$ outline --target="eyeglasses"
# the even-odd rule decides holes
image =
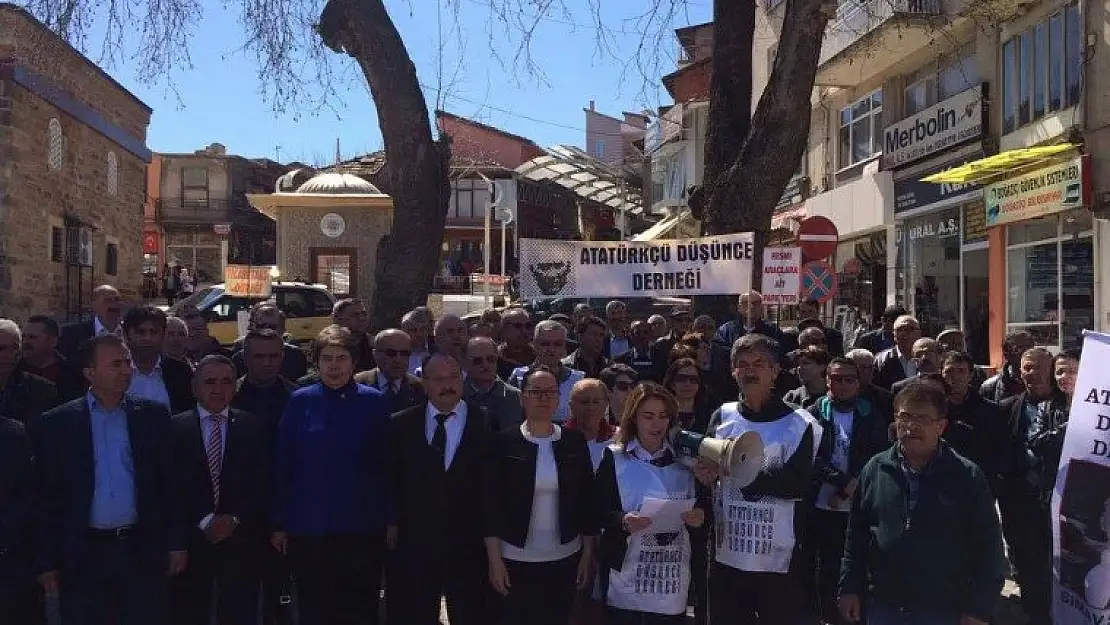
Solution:
[[[495,354],[490,356],[479,356],[470,358],[472,365],[478,366],[484,363],[495,363],[498,361],[498,357]]]
[[[548,400],[558,398],[560,393],[558,389],[553,389],[549,390],[545,389],[530,390],[525,391],[525,393],[534,398],[544,400]]]
[[[852,384],[858,382],[858,377],[851,375],[829,374],[828,377],[830,382],[835,383],[841,383]]]
[[[403,357],[407,358],[411,356],[412,350],[379,349],[378,352],[383,354],[389,358]]]
[[[700,383],[700,377],[695,374],[677,374],[673,376],[674,383],[687,383],[696,384]]]

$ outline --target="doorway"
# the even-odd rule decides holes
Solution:
[[[325,285],[336,298],[357,297],[358,271],[358,257],[356,248],[311,248],[312,281]]]

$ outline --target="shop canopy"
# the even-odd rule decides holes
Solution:
[[[987,183],[996,178],[1011,176],[1018,172],[1030,169],[1036,166],[1050,164],[1078,148],[1077,144],[1066,143],[1061,144],[1014,149],[980,159],[922,178],[922,182],[963,184],[968,183]]]
[[[572,146],[559,145],[545,150],[545,154],[526,162],[515,169],[516,175],[538,182],[550,182],[566,188],[583,200],[594,202],[618,211],[639,215],[643,214],[643,199],[637,182],[631,180],[619,169],[609,165]]]

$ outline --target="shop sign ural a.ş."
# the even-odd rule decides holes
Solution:
[[[965,91],[886,128],[884,134],[882,161],[883,169],[897,168],[968,141],[982,137],[983,133],[985,84]]]
[[[986,223],[988,227],[1039,217],[1086,205],[1086,191],[1089,186],[1086,182],[1086,156],[1082,155],[1065,162],[1041,169],[988,186],[984,193],[986,208]]]

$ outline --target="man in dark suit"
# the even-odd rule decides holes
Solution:
[[[128,390],[129,396],[148,400],[163,404],[173,413],[189,410],[193,405],[192,382],[192,370],[186,363],[172,358],[163,358],[161,354],[167,326],[167,317],[164,311],[151,306],[137,306],[127,312],[122,323],[124,333],[131,355],[133,372]]]
[[[186,525],[189,566],[171,582],[171,603],[174,623],[181,625],[210,625],[213,589],[216,594],[216,622],[222,625],[237,625],[255,622],[257,610],[261,550],[266,545],[267,487],[269,466],[268,451],[270,442],[260,419],[249,413],[229,408],[236,389],[235,367],[230,359],[219,355],[206,357],[197,365],[193,378],[193,389],[198,402],[196,408],[173,416],[176,492]]]
[[[486,625],[487,571],[481,517],[483,455],[487,444],[489,426],[483,421],[483,412],[475,405],[462,401],[463,385],[460,363],[447,354],[434,354],[424,363],[423,378],[429,401],[396,414],[392,422],[392,456],[390,474],[397,522],[388,529],[387,543],[393,549],[391,560],[394,564],[390,579],[389,623],[396,625],[438,625],[441,597],[445,597],[451,625]]]
[[[59,591],[64,625],[148,625],[166,622],[167,575],[180,574],[187,561],[180,515],[175,510],[172,438],[168,409],[147,400],[125,397],[132,373],[129,351],[121,339],[111,333],[92,338],[86,349],[83,372],[91,387],[87,395],[45,413],[31,431],[35,467],[39,541],[35,567],[45,591]]]
[[[5,621],[21,625],[37,625],[43,621],[44,613],[39,603],[39,594],[32,570],[32,543],[30,535],[32,515],[31,502],[31,450],[23,424],[8,418],[0,418],[0,614]]]
[[[105,333],[120,333],[122,302],[120,294],[116,288],[110,285],[102,285],[93,289],[91,307],[94,317],[89,320],[68,324],[61,329],[58,345],[59,351],[69,360],[75,362],[79,360],[81,347],[85,341]]]
[[[624,364],[629,366],[636,370],[640,381],[653,380],[657,371],[653,360],[651,347],[653,340],[653,332],[649,322],[642,320],[635,320],[630,327],[630,348],[622,354],[613,358],[613,362]]]
[[[419,404],[423,404],[426,400],[420,378],[408,373],[409,359],[412,353],[411,338],[403,331],[396,329],[388,329],[380,332],[374,337],[372,354],[377,366],[373,369],[356,374],[355,381],[376,388],[385,394],[394,413],[398,412]]]
[[[375,367],[375,360],[373,354],[373,338],[368,334],[370,323],[369,314],[366,306],[363,301],[355,298],[347,298],[336,302],[333,307],[332,318],[334,323],[350,330],[356,346],[355,371],[360,372],[367,371]]]
[[[759,334],[769,337],[779,343],[780,358],[785,355],[782,333],[779,328],[765,321],[763,317],[764,312],[762,295],[755,290],[739,295],[738,302],[738,317],[720,326],[713,338],[713,342],[724,350],[726,354],[732,347],[736,340],[748,334]],[[728,365],[727,361],[721,364],[727,369]]]
[[[912,358],[912,351],[913,345],[921,336],[920,324],[916,318],[904,314],[895,321],[893,332],[895,344],[890,348],[876,354],[875,365],[875,385],[890,391],[895,383],[917,374]]]
[[[911,348],[911,361],[916,374],[893,384],[890,391],[895,396],[914,379],[923,375],[940,373],[943,360],[943,351],[939,342],[931,338],[925,337],[914,342]]]
[[[236,392],[231,404],[233,408],[251,413],[260,421],[268,439],[267,449],[271,449],[277,428],[290,396],[297,388],[295,384],[281,375],[283,363],[283,338],[276,330],[254,328],[247,332],[240,354],[246,363],[246,373],[238,380]],[[283,557],[266,544],[261,549],[260,557],[262,561],[263,623],[267,625],[278,624],[289,607],[280,603],[289,590],[289,576],[288,567]]]
[[[0,318],[0,417],[7,417],[23,423],[27,423],[36,419],[44,412],[58,405],[59,401],[54,384],[42,378],[23,371],[20,365],[20,357],[22,345],[22,334],[18,325],[10,320]]]
[[[865,349],[873,353],[877,354],[894,346],[894,339],[893,330],[896,320],[909,313],[903,305],[891,305],[884,310],[881,316],[881,324],[880,328],[861,334],[857,337],[854,344],[855,349]]]
[[[22,357],[19,367],[22,371],[38,376],[49,381],[55,385],[59,397],[63,402],[75,399],[84,393],[85,383],[79,367],[65,357],[57,348],[59,339],[60,327],[54,319],[44,315],[33,315],[23,324]]]
[[[463,364],[466,372],[464,396],[468,404],[476,406],[481,411],[492,431],[497,431],[504,428],[519,425],[524,419],[519,390],[504,382],[497,374],[498,353],[496,344],[491,339],[484,337],[474,337],[468,343],[466,354],[467,362]]]

